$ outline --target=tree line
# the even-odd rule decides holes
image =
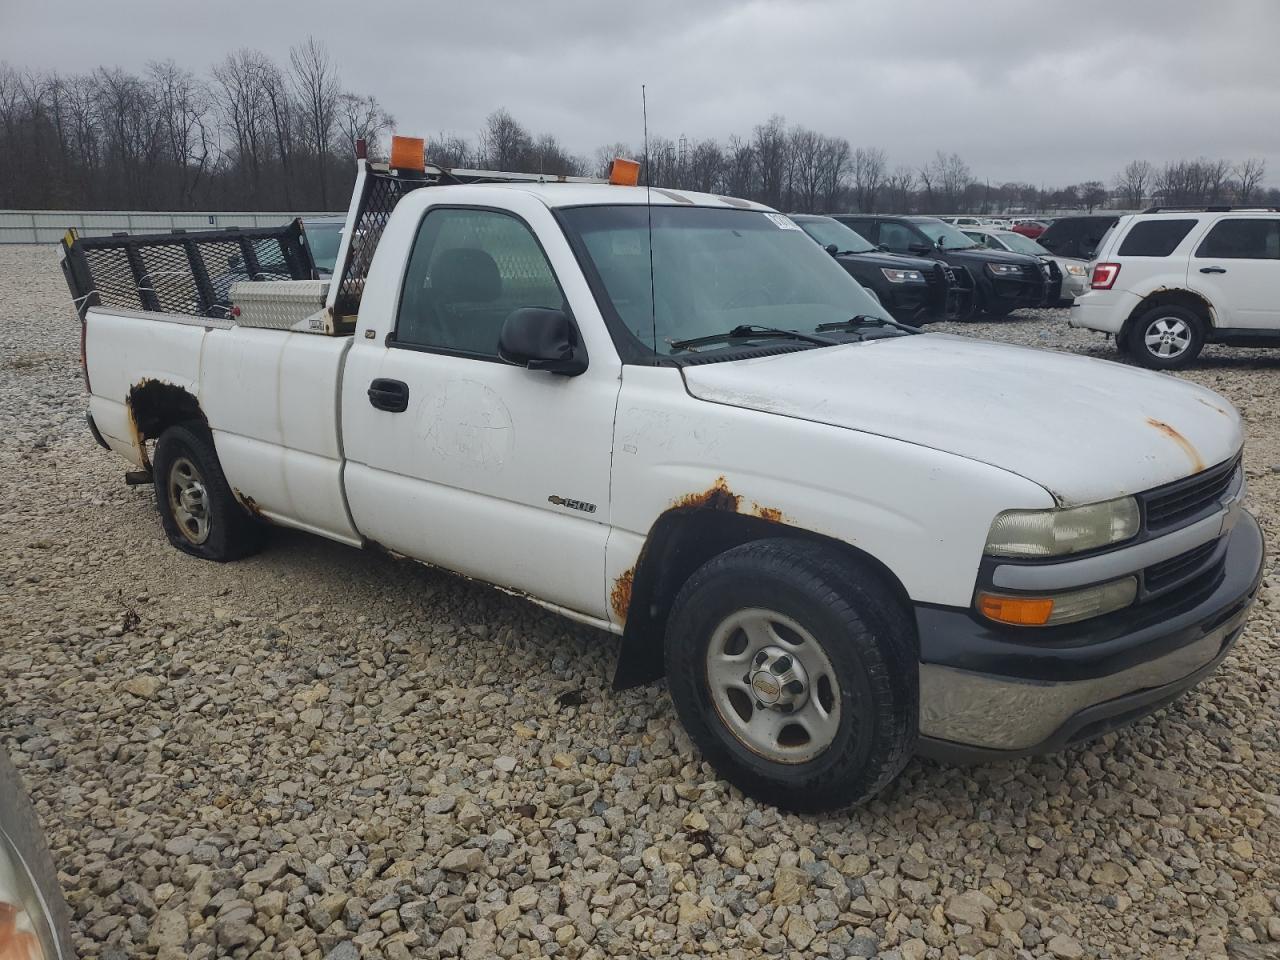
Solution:
[[[153,63],[140,75],[109,67],[78,75],[22,71],[0,64],[0,208],[65,209],[317,210],[345,208],[352,180],[355,140],[365,138],[374,156],[382,153],[395,122],[374,96],[345,91],[334,61],[322,44],[311,38],[292,49],[283,67],[258,50],[242,49],[225,57],[201,77],[171,61]],[[604,177],[616,155],[643,161],[642,183],[743,197],[795,212],[999,213],[1140,208],[1146,205],[1280,204],[1280,190],[1265,187],[1265,162],[1260,158],[1129,162],[1114,178],[1053,187],[1013,181],[994,183],[978,174],[955,152],[938,151],[922,163],[891,163],[885,150],[789,123],[779,114],[728,140],[654,137],[646,144],[608,143],[586,158],[565,147],[553,133],[534,133],[502,107],[493,111],[473,139],[448,133],[427,138],[427,159],[443,166]]]
[[[171,61],[152,62],[141,75],[105,66],[84,74],[25,72],[0,64],[0,208],[57,209],[288,210],[326,209],[346,205],[354,173],[352,158],[356,138],[370,139],[375,149],[395,123],[376,97],[344,90],[334,61],[323,45],[311,39],[291,49],[288,64],[283,67],[261,52],[244,49],[228,55],[201,77]]]

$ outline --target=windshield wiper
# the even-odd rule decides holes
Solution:
[[[737,326],[728,331],[694,338],[669,342],[670,349],[678,350],[735,339],[744,339],[763,336],[776,337],[783,337],[800,340],[824,346],[837,345],[837,341],[793,330],[749,324]]]
[[[836,330],[855,330],[865,326],[875,325],[892,327],[910,333],[921,333],[919,329],[900,323],[890,318],[870,315],[861,314],[844,321],[832,322],[821,324],[815,328],[815,332],[824,332]]]

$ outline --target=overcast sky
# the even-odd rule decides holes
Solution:
[[[104,64],[139,70],[150,60],[171,58],[200,74],[233,48],[255,47],[286,63],[289,47],[313,33],[335,54],[347,89],[375,94],[396,118],[399,133],[474,135],[489,112],[503,106],[534,132],[553,132],[573,151],[590,156],[600,144],[641,140],[640,83],[648,84],[650,135],[726,138],[776,113],[816,129],[887,150],[891,163],[920,164],[937,149],[961,153],[978,177],[1051,185],[1111,178],[1130,158],[1265,157],[1268,184],[1280,184],[1280,0],[779,0],[772,2],[665,0],[623,3],[569,0],[376,0],[285,2],[278,0],[0,0],[0,59],[18,68],[85,70]]]

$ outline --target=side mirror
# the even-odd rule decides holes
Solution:
[[[530,369],[570,376],[581,374],[588,368],[585,350],[579,341],[577,330],[567,315],[561,310],[536,307],[524,307],[511,312],[505,320],[500,334],[498,348],[499,357],[505,362]]]
[[[825,251],[833,257],[837,255],[839,248],[834,244],[828,244],[824,246]]]

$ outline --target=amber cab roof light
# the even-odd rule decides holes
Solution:
[[[425,171],[425,139],[395,135],[392,139],[390,161],[390,167],[402,170]]]
[[[612,162],[609,177],[609,183],[613,185],[634,186],[638,185],[640,163],[636,161],[622,158],[615,158]]]

